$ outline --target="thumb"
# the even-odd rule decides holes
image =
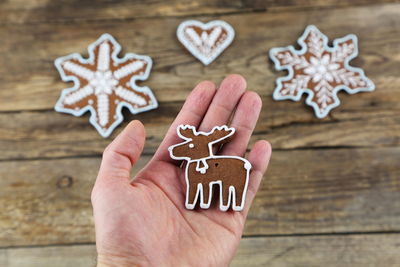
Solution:
[[[145,141],[145,130],[143,125],[138,119],[130,122],[122,132],[108,145],[103,153],[103,156],[98,177],[96,183],[113,179],[123,178],[123,181],[129,181],[131,169],[141,155]]]

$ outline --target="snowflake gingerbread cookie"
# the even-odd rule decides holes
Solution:
[[[234,211],[242,211],[244,206],[249,178],[249,174],[252,166],[246,159],[236,156],[214,155],[213,151],[214,145],[220,145],[227,142],[231,136],[235,133],[235,129],[227,127],[226,125],[214,127],[210,132],[205,132],[197,131],[194,126],[186,125],[179,125],[177,129],[178,136],[186,141],[169,147],[170,156],[176,160],[186,160],[185,175],[187,188],[185,206],[188,209],[195,209],[196,203],[200,202],[200,207],[207,210],[212,202],[213,190],[217,190],[215,185],[218,185],[220,203],[219,207],[221,211],[227,211],[231,206]]]
[[[135,84],[136,80],[143,80],[147,79],[152,65],[152,61],[150,57],[128,53],[122,58],[117,57],[122,48],[110,34],[103,34],[100,38],[88,47],[89,58],[85,59],[79,54],[76,53],[55,59],[55,65],[59,72],[64,82],[74,81],[74,87],[63,90],[61,96],[55,106],[55,111],[67,113],[77,116],[80,116],[87,111],[91,112],[90,122],[103,137],[107,137],[111,134],[115,127],[123,121],[123,117],[121,111],[123,107],[126,107],[134,114],[156,108],[158,106],[156,98],[148,87],[139,87]]]
[[[199,21],[193,20],[188,20],[180,24],[177,30],[177,36],[179,40],[191,54],[201,61],[205,65],[207,65],[214,61],[233,41],[235,33],[233,27],[224,21],[219,20],[211,21],[205,24]]]
[[[350,94],[366,91],[373,91],[375,87],[371,80],[366,77],[362,69],[353,67],[349,65],[349,61],[355,58],[358,54],[357,36],[351,34],[333,41],[333,47],[328,46],[328,38],[314,26],[311,25],[306,28],[304,34],[297,40],[302,49],[297,50],[292,46],[281,48],[273,48],[269,51],[270,57],[275,64],[276,70],[287,70],[289,75],[277,79],[277,85],[273,94],[274,100],[284,100],[289,99],[295,101],[299,101],[304,93],[308,94],[306,103],[314,108],[315,113],[318,118],[325,118],[331,110],[339,105],[340,101],[337,95],[338,91],[343,90]]]

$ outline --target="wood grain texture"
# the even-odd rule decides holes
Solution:
[[[267,11],[271,12],[289,9],[324,8],[329,7],[343,7],[354,5],[376,4],[378,1],[368,0],[352,0],[351,2],[344,0],[304,0],[300,1],[286,0],[228,0],[213,0],[193,1],[187,0],[159,1],[128,1],[130,0],[117,1],[97,0],[99,1],[82,0],[68,1],[62,0],[58,1],[44,0],[29,1],[13,0],[8,1],[4,1],[0,3],[0,24],[8,24],[12,23],[21,24],[51,22],[90,21],[119,20],[160,17],[181,16],[192,16],[261,11]],[[379,3],[385,3],[396,2],[395,0],[380,0]]]
[[[400,157],[400,148],[373,148],[371,149],[335,149],[288,151],[275,151],[267,174],[249,215],[245,230],[245,235],[262,235],[326,233],[372,231],[400,231],[400,204],[397,200],[400,193],[400,187],[398,161]],[[94,242],[94,233],[90,195],[100,162],[100,158],[75,158],[67,159],[0,162],[0,206],[4,207],[0,215],[0,246],[62,244]],[[142,157],[135,169],[141,168],[150,157]]]
[[[231,266],[244,266],[248,267],[257,266],[299,266],[318,267],[322,266],[361,267],[377,266],[394,267],[400,265],[399,242],[400,234],[394,234],[390,235],[380,234],[374,235],[350,235],[290,237],[269,237],[243,238]],[[25,248],[12,248],[0,249],[0,265],[11,267],[31,267],[35,266],[48,267],[65,267],[69,266],[80,267],[95,266],[96,260],[96,253],[95,246],[91,244],[85,245],[60,246]]]
[[[347,235],[325,236],[300,237],[254,238],[247,238],[243,239],[237,254],[231,266],[259,266],[278,267],[282,266],[333,267],[339,266],[344,267],[368,267],[379,266],[392,267],[400,265],[399,244],[399,234],[391,235]]]
[[[62,82],[53,64],[53,60],[61,56],[76,52],[87,55],[87,46],[105,32],[112,34],[122,45],[124,53],[129,52],[149,55],[154,59],[154,65],[149,80],[140,83],[153,89],[159,101],[164,102],[183,100],[198,81],[206,79],[218,82],[226,75],[233,72],[243,74],[248,79],[248,87],[264,96],[270,97],[274,88],[274,80],[285,73],[275,71],[266,54],[271,47],[293,45],[308,24],[315,24],[332,39],[356,32],[360,41],[360,57],[351,63],[355,66],[362,67],[377,86],[377,91],[392,85],[393,99],[399,100],[398,86],[400,82],[397,71],[400,67],[399,48],[400,38],[400,4],[388,4],[374,7],[368,6],[343,8],[316,11],[312,10],[293,12],[237,14],[233,15],[200,17],[205,21],[216,18],[226,20],[236,29],[236,36],[232,45],[212,64],[205,67],[180,45],[175,35],[176,28],[183,19],[170,18],[140,19],[114,22],[102,21],[94,23],[82,22],[59,24],[46,23],[22,25],[8,25],[0,26],[0,36],[7,36],[0,47],[0,57],[5,64],[0,65],[0,111],[43,110],[52,109],[62,89],[72,85]],[[349,103],[357,98],[362,99],[372,93],[364,93],[350,98]],[[311,113],[309,109],[303,109],[302,113]],[[376,29],[372,35],[370,29]]]
[[[242,242],[232,266],[399,266],[400,202],[400,115],[400,2],[393,0],[326,0],[232,0],[114,1],[64,0],[0,1],[0,207],[0,266],[95,266],[94,232],[90,194],[98,169],[102,151],[130,120],[138,119],[144,122],[148,135],[144,154],[132,174],[149,160],[192,88],[201,80],[208,79],[218,83],[229,73],[240,73],[247,78],[248,88],[261,94],[264,106],[251,144],[260,139],[270,140],[274,150],[270,166],[249,215]],[[123,53],[132,52],[151,56],[154,61],[153,70],[148,80],[140,83],[153,89],[160,103],[160,109],[134,116],[125,111],[125,123],[118,127],[110,139],[102,139],[90,124],[88,114],[80,118],[54,112],[53,107],[62,89],[73,85],[62,82],[53,65],[54,58],[77,52],[87,56],[87,46],[105,32],[112,34],[122,45]],[[359,37],[360,56],[350,64],[362,68],[377,87],[376,91],[349,96],[340,92],[341,105],[333,110],[328,118],[321,120],[315,118],[312,109],[301,102],[273,101],[271,95],[275,86],[275,79],[286,74],[275,70],[267,55],[270,48],[294,44],[308,24],[314,24],[332,40],[353,32]],[[235,41],[214,63],[205,67],[180,46],[174,34],[179,23],[190,18],[206,21],[222,18],[236,29]]]
[[[8,267],[38,267],[36,266],[45,267],[72,267],[70,266],[79,267],[92,267],[96,266],[96,257],[97,255],[95,245],[75,245],[73,246],[55,246],[47,247],[25,248],[14,248],[0,249],[0,265]]]
[[[307,109],[303,103],[294,103],[290,101],[276,102],[269,97],[263,97],[264,106],[254,135],[251,140],[250,146],[257,140],[266,139],[270,141],[274,149],[290,149],[310,147],[354,147],[397,146],[400,142],[400,102],[395,102],[383,89],[373,93],[364,95],[360,97],[353,96],[343,97],[343,105],[331,117],[321,121],[313,116],[312,111]],[[100,155],[111,139],[103,139],[89,123],[89,116],[76,117],[51,111],[45,112],[34,112],[0,113],[0,147],[4,148],[0,156],[0,160],[22,159]],[[162,103],[159,108],[160,109],[137,115],[132,115],[125,112],[125,122],[113,133],[112,138],[116,136],[131,119],[138,119],[145,123],[147,135],[145,152],[149,154],[154,152],[163,138],[174,118],[182,106],[182,102],[174,102],[172,103]]]

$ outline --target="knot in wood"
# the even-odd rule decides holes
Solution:
[[[68,188],[72,186],[73,184],[73,178],[70,176],[65,175],[61,177],[57,180],[57,184],[56,184],[58,188]]]

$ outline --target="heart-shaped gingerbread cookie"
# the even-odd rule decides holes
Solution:
[[[194,56],[201,61],[204,65],[208,65],[224,51],[233,41],[235,33],[233,28],[227,23],[221,20],[217,20],[206,23],[194,20],[188,20],[180,24],[177,30],[177,36],[179,40],[189,51]]]

